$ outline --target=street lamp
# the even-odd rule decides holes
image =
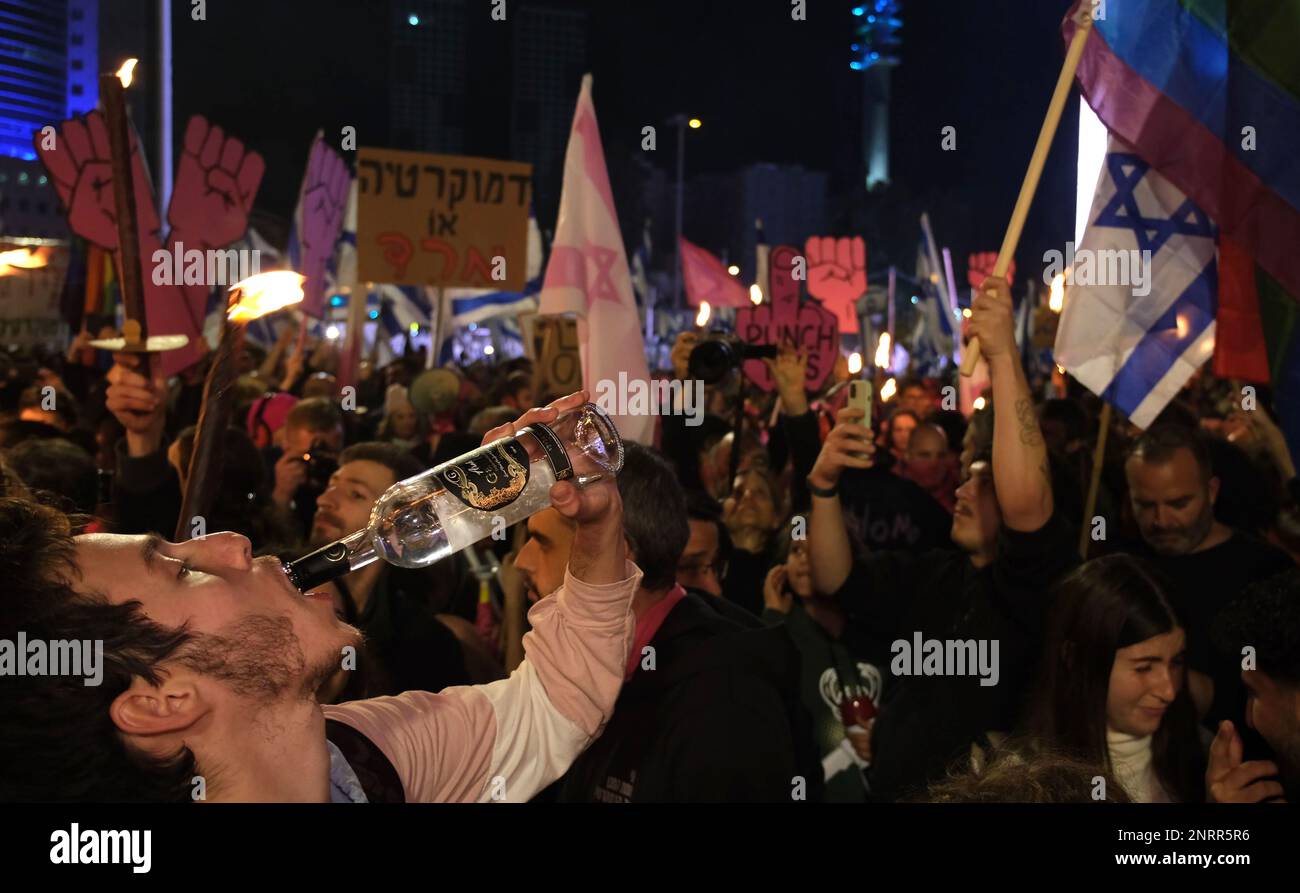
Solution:
[[[675,245],[674,285],[674,309],[683,307],[682,294],[682,266],[681,243],[683,234],[684,170],[685,128],[698,129],[703,125],[699,118],[689,118],[684,114],[678,114],[668,119],[666,123],[677,128],[677,167],[676,190],[675,227],[676,236]]]

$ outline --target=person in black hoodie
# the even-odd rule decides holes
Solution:
[[[799,657],[784,630],[762,628],[751,615],[716,599],[687,591],[676,583],[677,563],[690,535],[684,496],[671,465],[651,449],[630,443],[618,478],[629,550],[645,576],[631,606],[638,619],[624,684],[611,719],[601,736],[541,798],[569,802],[734,802],[816,800],[820,796],[821,770],[810,732],[811,721],[798,700]],[[533,601],[554,590],[562,581],[573,530],[550,508],[528,519],[529,540],[516,561]]]
[[[963,460],[965,480],[958,492],[950,536],[961,551],[853,553],[839,489],[844,468],[872,468],[874,448],[871,429],[859,424],[861,409],[843,409],[807,481],[813,497],[808,535],[814,591],[835,596],[846,614],[845,643],[858,658],[889,669],[879,713],[855,747],[859,758],[870,762],[868,781],[873,800],[892,801],[914,795],[942,777],[952,762],[968,755],[972,744],[987,743],[987,731],[1011,729],[1018,717],[1037,663],[1050,600],[1049,586],[1077,562],[1073,532],[1055,511],[1047,454],[1015,343],[1010,289],[1005,280],[989,277],[972,305],[971,332],[979,337],[989,363],[995,410],[992,444],[976,443]],[[937,642],[950,654],[964,643],[988,650],[996,677],[982,676],[954,660],[933,670],[909,659],[917,641]]]

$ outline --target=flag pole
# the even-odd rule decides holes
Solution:
[[[1059,123],[1083,51],[1093,23],[1090,3],[1080,2],[1074,18],[1077,27],[1071,41],[1053,94],[994,267],[992,276],[1001,278],[1006,276],[1016,248],[1052,142]],[[964,377],[972,375],[981,357],[979,338],[973,337],[963,354],[960,371]]]
[[[1112,406],[1110,402],[1103,400],[1103,406],[1099,420],[1099,432],[1093,458],[1093,464],[1080,532],[1079,545],[1079,553],[1081,560],[1087,561],[1090,539],[1091,520],[1094,514],[1104,461],[1106,445],[1111,422]]]

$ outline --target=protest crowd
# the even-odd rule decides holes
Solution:
[[[631,649],[618,639],[626,598],[563,634],[605,636],[618,673],[563,666],[545,604],[564,583],[580,525],[554,507],[476,548],[475,565],[500,565],[499,575],[478,576],[464,553],[419,571],[372,563],[329,586],[333,616],[364,634],[357,661],[345,670],[309,651],[322,631],[266,613],[245,578],[280,572],[259,556],[296,556],[364,527],[373,503],[391,484],[466,452],[528,411],[564,396],[534,389],[530,360],[451,367],[460,387],[450,408],[430,416],[411,405],[408,387],[424,363],[417,355],[361,371],[357,412],[343,412],[331,394],[338,351],[309,349],[301,365],[246,344],[240,359],[238,422],[224,431],[225,472],[205,537],[172,543],[196,416],[196,380],[147,378],[125,352],[106,371],[64,355],[5,356],[3,411],[5,634],[104,640],[106,679],[98,688],[57,678],[4,679],[3,795],[20,799],[188,799],[192,775],[212,771],[208,792],[259,800],[301,794],[238,745],[261,710],[326,705],[495,683],[533,659],[559,677],[551,701],[590,699],[573,719],[601,732],[572,763],[520,770],[543,798],[565,801],[789,800],[800,778],[810,799],[853,801],[939,798],[1088,800],[1095,776],[1109,779],[1106,798],[1150,802],[1280,798],[1300,767],[1295,688],[1300,684],[1300,479],[1269,409],[1234,410],[1232,385],[1205,373],[1191,382],[1145,432],[1114,418],[1095,500],[1107,531],[1081,563],[1077,544],[1101,402],[1078,387],[1046,400],[1043,382],[1027,379],[1014,343],[1009,289],[989,279],[971,316],[990,367],[989,403],[969,420],[942,406],[940,381],[906,378],[868,426],[846,400],[844,365],[813,395],[803,389],[806,357],[787,347],[767,362],[778,387],[768,396],[733,375],[708,390],[710,406],[745,400],[735,476],[728,469],[735,433],[727,419],[659,416],[659,448],[630,444],[617,484],[625,549],[637,569]],[[395,783],[390,767],[371,778],[375,797],[478,796],[445,780]],[[980,770],[1003,758],[1046,766],[1014,783],[982,790]],[[697,333],[680,334],[664,378],[685,377]],[[546,742],[520,739],[524,764],[547,761]],[[845,710],[865,697],[875,707],[863,721]],[[1242,645],[1255,649],[1257,668],[1242,673]],[[40,408],[40,388],[53,387],[58,409]],[[218,741],[188,709],[227,729]],[[380,712],[355,726],[400,720]],[[476,717],[441,715],[448,728]],[[954,668],[952,641],[969,660]],[[389,750],[388,763],[415,759]]]
[[[276,260],[298,294],[253,325],[239,315],[253,286],[160,277],[150,258],[165,242],[147,199],[138,202],[141,263],[118,247],[136,239],[110,188],[78,192],[92,147],[102,172],[150,189],[142,160],[123,161],[129,131],[121,103],[64,122],[40,153],[88,262],[71,265],[65,289],[84,310],[65,341],[0,349],[0,801],[1175,803],[1294,802],[1300,795],[1300,489],[1294,379],[1240,376],[1221,362],[1241,339],[1201,340],[1216,312],[1173,295],[1173,274],[1149,276],[1141,314],[1134,283],[1108,303],[1072,281],[1063,311],[1041,300],[1042,269],[1014,278],[1014,244],[969,266],[969,301],[941,271],[932,237],[917,276],[867,280],[864,240],[807,235],[803,245],[765,247],[752,292],[683,238],[687,300],[650,312],[619,230],[587,76],[578,95],[557,220],[545,251],[529,246],[528,165],[466,159],[447,173],[462,175],[461,236],[482,222],[484,248],[430,238],[468,284],[413,273],[434,251],[401,256],[399,214],[416,206],[386,150],[358,149],[356,167],[317,136],[308,163],[299,215]],[[619,427],[622,463],[616,474],[553,484],[545,508],[420,568],[378,559],[301,591],[287,567],[371,525],[373,507],[394,485],[591,403]],[[263,164],[234,137],[196,116],[187,127],[170,210],[171,240],[221,248],[244,237]],[[1125,185],[1153,216],[1178,166],[1135,161],[1116,123],[1087,238],[1147,238],[1143,224],[1104,223],[1113,197]],[[1232,252],[1280,270],[1264,244],[1219,244],[1187,222],[1153,250],[1210,282]],[[507,296],[492,336],[444,350],[458,324],[450,289],[475,285],[479,303]],[[385,329],[392,304],[369,305],[370,280],[407,287],[422,300],[418,321]],[[198,165],[220,160],[233,197],[205,208]],[[519,316],[543,328],[523,327],[522,350],[500,349],[501,319]],[[115,264],[117,297],[91,310]],[[485,273],[510,253],[509,285]]]

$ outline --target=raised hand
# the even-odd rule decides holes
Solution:
[[[807,288],[810,295],[817,298],[836,315],[841,333],[858,332],[857,301],[867,291],[867,272],[865,243],[862,237],[810,237],[805,244],[808,272]]]
[[[319,316],[323,307],[326,264],[333,252],[343,220],[351,176],[345,161],[327,145],[322,135],[318,134],[311,147],[301,197],[303,216],[298,234],[301,253],[297,270],[305,276],[303,301],[300,310],[312,316]]]
[[[809,477],[814,486],[826,489],[834,489],[837,485],[845,468],[867,469],[872,467],[875,448],[871,429],[861,424],[864,414],[859,407],[845,407],[836,414],[836,423],[827,436]]]
[[[777,390],[781,398],[784,414],[792,416],[801,415],[807,411],[808,405],[805,384],[808,361],[807,353],[798,352],[787,344],[782,346],[776,359],[765,358],[764,362],[775,380]]]
[[[678,334],[670,354],[675,376],[678,380],[685,381],[689,380],[689,358],[692,351],[698,342],[699,337],[694,331],[686,330]]]
[[[625,579],[627,550],[622,521],[622,504],[616,482],[611,476],[607,477],[579,488],[569,481],[556,482],[549,492],[553,509],[576,524],[568,570],[574,577],[586,583],[600,585],[618,582]],[[504,437],[512,437],[521,429],[531,424],[552,422],[563,412],[580,407],[588,401],[587,391],[579,391],[557,400],[545,407],[530,409],[513,422],[488,430],[481,443],[487,444]]]
[[[1217,803],[1255,803],[1281,797],[1284,792],[1281,784],[1267,778],[1279,774],[1278,766],[1270,761],[1243,761],[1243,747],[1241,739],[1231,721],[1223,720],[1211,745],[1206,776],[1207,800]]]
[[[978,252],[969,254],[967,276],[968,282],[972,288],[978,289],[993,273],[998,256],[998,252]],[[1009,286],[1014,282],[1015,263],[1012,259],[1005,278]]]
[[[1015,351],[1014,313],[1009,285],[1006,280],[990,276],[983,281],[972,303],[968,329],[970,336],[979,338],[983,355],[990,358]]]
[[[36,149],[68,214],[70,227],[74,233],[107,250],[116,250],[118,243],[116,205],[113,182],[110,145],[105,119],[100,111],[95,110],[82,117],[65,120],[56,134],[54,149],[42,148],[43,137],[38,133],[35,137]],[[152,185],[134,128],[131,128],[130,139],[137,220],[142,252],[152,243],[157,243],[160,223],[155,206]]]
[[[785,588],[788,577],[786,565],[780,564],[771,568],[766,577],[764,585],[764,607],[784,613],[789,613],[792,607],[793,597]]]
[[[149,455],[161,446],[166,410],[166,383],[164,378],[151,372],[149,355],[120,353],[114,355],[115,363],[107,375],[106,407],[122,425],[126,431],[128,454],[135,457]]]
[[[833,313],[815,302],[799,302],[799,282],[792,276],[797,250],[786,245],[772,249],[770,257],[770,303],[737,310],[735,331],[740,338],[748,343],[778,345],[798,337],[795,349],[807,355],[805,388],[810,391],[820,388],[830,372],[839,353],[838,323]],[[769,392],[777,385],[772,372],[761,359],[746,360],[743,367],[745,375],[763,390]]]
[[[221,128],[196,115],[189,120],[184,139],[184,146],[177,165],[175,183],[168,211],[168,220],[176,238],[200,248],[222,248],[239,239],[246,232],[249,213],[265,168],[264,161],[258,153],[247,150],[241,140],[225,135]]]

